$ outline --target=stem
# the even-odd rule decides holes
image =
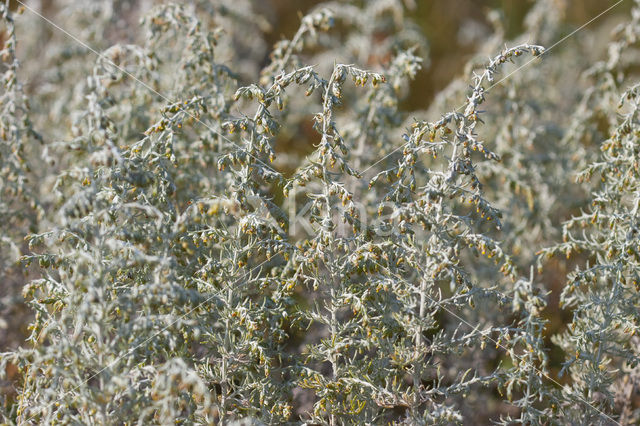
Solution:
[[[422,363],[420,361],[420,353],[424,342],[422,333],[423,331],[421,323],[426,313],[426,301],[427,281],[423,279],[420,286],[419,322],[417,326],[414,338],[415,344],[415,351],[414,355],[415,359],[413,369],[413,383],[415,395],[415,401],[418,401],[417,397],[421,384]]]

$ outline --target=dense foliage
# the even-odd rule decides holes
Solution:
[[[423,111],[406,101],[415,78],[429,66],[429,39],[412,19],[416,2],[396,0],[322,2],[300,17],[300,29],[268,50],[264,6],[248,0],[193,0],[188,2],[61,0],[39,10],[22,1],[2,3],[2,92],[0,96],[0,264],[2,329],[14,328],[16,318],[29,318],[27,341],[0,354],[3,404],[0,413],[5,423],[122,424],[212,423],[217,424],[476,424],[634,424],[640,421],[640,195],[640,1],[629,5],[606,43],[592,47],[608,33],[598,26],[577,29],[561,18],[570,4],[555,0],[538,0],[528,9],[520,36],[510,37],[497,10],[487,13],[494,29],[482,36],[477,53]],[[582,76],[567,76],[569,66]]]

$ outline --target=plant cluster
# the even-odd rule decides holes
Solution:
[[[418,5],[408,0],[323,2],[301,17],[299,30],[269,50],[263,36],[270,26],[256,1],[224,0],[169,3],[152,0],[62,0],[45,13],[69,32],[42,25],[31,38],[27,29],[43,18],[29,5],[0,4],[4,28],[0,104],[0,277],[5,289],[0,302],[0,328],[8,328],[11,312],[27,302],[31,313],[27,341],[0,354],[3,403],[0,412],[4,423],[153,424],[450,424],[491,421],[502,424],[631,424],[640,420],[640,340],[640,169],[639,0],[603,50],[592,49],[578,37],[555,43],[571,30],[560,16],[569,8],[567,1],[539,0],[529,10],[522,35],[509,40],[499,13],[488,14],[494,31],[456,79],[423,111],[406,103],[413,80],[429,66],[429,40],[411,18]],[[569,60],[585,71],[579,83],[563,84]],[[551,306],[558,302],[571,320],[565,325]],[[126,30],[139,20],[139,31]]]

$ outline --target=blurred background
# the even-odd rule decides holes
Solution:
[[[410,95],[406,101],[408,109],[426,108],[428,103],[452,80],[460,75],[464,64],[477,52],[479,47],[494,30],[494,26],[488,18],[490,12],[495,10],[505,31],[505,39],[513,39],[522,33],[526,15],[536,0],[404,0],[409,11],[407,15],[419,26],[428,41],[428,66],[424,67],[413,82]],[[254,11],[263,16],[267,25],[262,25],[264,39],[270,46],[282,39],[290,39],[299,28],[300,18],[316,6],[323,4],[322,0],[253,0]],[[568,28],[580,27],[617,2],[606,0],[555,0],[564,5],[565,15],[560,17]],[[112,42],[137,39],[136,24],[145,11],[144,4],[154,2],[121,0],[121,4],[132,3],[132,7],[122,7],[127,13],[117,34],[113,34]],[[599,27],[609,28],[623,16],[627,16],[633,2],[625,1],[589,26],[589,30]],[[28,0],[24,2],[50,18],[57,14],[61,1],[51,0]],[[10,0],[13,10],[20,6],[16,0]],[[270,59],[266,51],[263,65],[267,65]],[[63,27],[65,22],[56,22]],[[98,3],[103,0],[94,0]]]
[[[493,31],[493,27],[488,18],[489,12],[497,11],[505,30],[506,39],[513,39],[522,33],[526,14],[536,1],[530,0],[409,0],[404,2],[412,10],[408,14],[421,29],[429,43],[429,66],[423,68],[412,84],[410,97],[406,100],[408,109],[422,109],[453,79],[460,76],[464,64],[474,56],[480,46]],[[257,3],[271,25],[271,29],[266,35],[266,39],[272,44],[283,38],[290,38],[299,27],[300,15],[323,2],[308,0],[264,0]],[[557,0],[558,3],[565,3],[566,16],[561,17],[567,27],[580,27],[615,3],[615,1],[591,0]],[[609,28],[629,13],[632,1],[625,1],[610,12],[592,24],[590,30],[597,26]],[[539,41],[531,40],[533,44]]]

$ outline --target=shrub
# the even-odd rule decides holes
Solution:
[[[444,424],[494,421],[503,424],[629,424],[638,421],[638,279],[638,137],[637,32],[640,3],[635,3],[630,20],[615,31],[604,61],[580,38],[555,44],[567,31],[564,2],[540,0],[529,9],[522,34],[511,40],[498,12],[488,14],[495,29],[475,55],[426,111],[416,110],[406,97],[429,62],[429,40],[412,19],[417,7],[412,1],[328,2],[312,7],[291,39],[277,41],[265,66],[267,21],[252,2],[198,0],[187,3],[64,0],[47,14],[55,19],[65,17],[65,29],[83,39],[66,39],[55,30],[43,49],[25,30],[40,18],[31,7],[19,18],[8,4],[0,6],[6,31],[0,137],[0,277],[9,285],[4,310],[27,301],[33,315],[25,345],[5,350],[0,359],[7,381],[2,416],[7,423],[42,423],[399,424]],[[585,71],[583,81],[559,88],[569,60]],[[566,324],[553,306],[558,298],[572,320]],[[17,43],[23,43],[26,61],[18,63]],[[138,17],[142,31],[124,31]],[[94,48],[101,53],[87,62]]]

